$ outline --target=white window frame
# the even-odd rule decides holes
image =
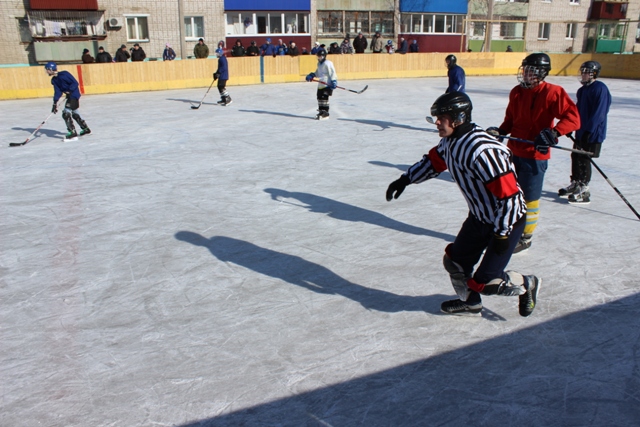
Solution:
[[[574,22],[569,22],[568,24],[567,22],[565,37],[567,40],[571,40],[575,39],[577,34],[578,24]]]
[[[248,34],[256,35],[261,34],[273,36],[284,36],[293,34],[300,35],[310,35],[310,17],[309,13],[285,11],[261,11],[257,12],[243,11],[224,13],[225,31],[226,36],[240,36]],[[257,20],[258,16],[262,16],[266,17],[266,33],[258,33]],[[234,23],[229,24],[228,19],[233,17],[238,19],[238,24],[242,26],[244,32],[231,31],[231,28],[236,28]],[[270,24],[272,20],[280,22],[279,28],[281,31],[276,33],[271,31]],[[296,23],[294,26],[291,22],[287,23],[284,15],[296,14]],[[286,25],[291,25],[291,30],[293,31],[294,27],[297,31],[301,28],[305,28],[308,32],[292,32],[287,32],[288,28]],[[302,17],[302,26],[300,23]]]
[[[538,31],[538,35],[537,39],[540,40],[549,40],[550,33],[551,23],[545,22],[540,22],[539,24]]]
[[[575,6],[579,6],[580,4],[580,0],[569,0],[569,4]]]
[[[409,24],[409,31],[403,31],[404,33],[411,34],[463,34],[464,30],[462,27],[462,23],[466,15],[452,14],[424,13],[407,13],[404,15],[410,15],[411,17]],[[438,17],[443,17],[442,26],[443,24],[444,31],[435,31],[436,27],[436,22]],[[420,30],[418,31],[413,31],[413,22],[419,14]],[[456,26],[460,28],[460,32],[455,32]],[[452,31],[447,30],[447,26],[451,26]],[[432,30],[433,31],[429,31],[429,26]]]
[[[190,19],[191,23],[192,33],[191,35],[187,35],[186,32],[187,28],[185,23],[183,21],[183,25],[185,25],[185,40],[188,41],[196,41],[200,39],[198,38],[204,38],[205,36],[204,25],[204,16],[194,15],[190,15],[188,16],[184,16],[184,19]],[[195,27],[196,28],[194,20],[196,18],[198,18],[202,19],[202,35],[194,34]]]
[[[138,18],[146,18],[147,31],[149,34],[149,20],[150,14],[124,14],[126,31],[127,33],[127,42],[148,42],[151,40],[148,38],[143,38],[139,37],[140,33],[140,26],[138,23]],[[136,38],[129,34],[129,26],[128,19],[134,19],[135,33]]]

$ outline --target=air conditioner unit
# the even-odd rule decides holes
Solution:
[[[108,23],[109,27],[115,28],[116,27],[122,27],[123,23],[122,20],[122,18],[114,17],[108,19]]]

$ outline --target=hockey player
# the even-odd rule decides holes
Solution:
[[[436,123],[441,141],[388,187],[386,194],[387,201],[398,198],[408,184],[417,184],[438,176],[442,172],[448,169],[458,185],[469,207],[469,213],[453,243],[446,247],[443,263],[459,298],[441,303],[441,311],[448,314],[476,314],[482,311],[481,295],[519,296],[519,312],[521,316],[529,316],[534,310],[541,281],[536,276],[524,276],[512,271],[504,271],[524,228],[526,207],[523,194],[517,182],[510,150],[471,121],[472,103],[466,93],[454,91],[440,96],[431,107],[431,115],[437,118]],[[474,266],[480,261],[479,267],[473,272]]]
[[[54,114],[58,112],[57,102],[64,93],[66,97],[65,105],[62,114],[64,120],[68,131],[63,140],[68,141],[77,140],[78,135],[75,128],[73,120],[75,120],[81,128],[80,132],[80,136],[86,135],[91,133],[91,131],[86,123],[79,114],[79,102],[80,94],[78,82],[73,75],[66,71],[58,71],[56,62],[48,62],[45,66],[46,73],[52,77],[51,82],[54,88],[53,104],[52,111]]]
[[[226,58],[222,49],[218,48],[215,52],[216,56],[218,59],[218,66],[217,70],[213,75],[214,81],[218,80],[217,88],[220,94],[221,98],[217,103],[221,105],[226,106],[232,103],[232,100],[228,93],[226,89],[226,84],[229,78],[228,67],[228,62]]]
[[[511,90],[504,120],[498,128],[492,126],[486,130],[495,135],[506,135],[535,142],[535,144],[509,140],[508,147],[512,150],[519,184],[523,191],[527,205],[527,220],[523,235],[514,253],[522,252],[530,247],[533,233],[537,225],[539,214],[539,200],[542,193],[543,181],[550,153],[549,147],[558,144],[558,136],[567,134],[578,129],[581,125],[577,107],[562,87],[543,81],[551,69],[550,57],[543,53],[535,53],[527,56],[522,62],[517,77],[519,84]]]
[[[335,68],[332,62],[326,59],[327,53],[325,49],[321,48],[316,54],[318,62],[317,71],[310,73],[306,76],[306,82],[312,82],[316,76],[319,81],[327,83],[327,85],[319,82],[317,91],[318,109],[317,120],[329,119],[329,98],[337,87],[337,76]]]
[[[582,85],[577,92],[577,107],[579,112],[581,125],[575,136],[574,148],[590,152],[594,158],[599,157],[602,144],[606,137],[607,123],[607,117],[611,103],[611,95],[606,85],[597,79],[601,71],[601,65],[596,61],[587,61],[580,66],[581,77],[580,81]],[[591,179],[591,163],[588,157],[577,153],[571,153],[571,181],[570,185],[557,191],[560,197],[568,197],[569,203],[575,203],[586,204],[590,203],[590,193],[588,185]]]
[[[465,74],[464,69],[457,64],[457,59],[455,55],[450,54],[445,58],[445,62],[448,69],[448,87],[444,93],[454,92],[453,91],[465,92]]]

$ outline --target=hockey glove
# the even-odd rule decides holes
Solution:
[[[219,77],[219,73],[215,72],[213,75],[213,78],[215,82]]]
[[[57,102],[56,104],[54,101],[51,112],[54,114],[57,114],[58,110]]]
[[[307,78],[305,78],[307,82],[312,82],[315,77],[316,77],[315,73],[310,73],[305,77]]]
[[[558,144],[558,140],[557,135],[555,131],[549,128],[544,128],[536,138],[534,142],[536,150],[542,154],[547,154],[549,150],[549,147],[552,147]]]
[[[487,133],[499,139],[501,139],[500,136],[504,136],[507,135],[507,132],[503,130],[498,127],[490,127],[486,129]]]
[[[330,89],[335,90],[337,87],[337,82],[336,80],[332,80],[331,82],[330,80],[329,87]]]
[[[390,184],[386,192],[386,200],[390,202],[393,198],[397,199],[402,193],[406,187],[410,182],[409,178],[405,175],[401,175],[401,177],[395,181]]]
[[[501,255],[505,254],[508,248],[509,244],[508,240],[508,236],[502,236],[495,234],[490,245],[491,250],[497,255]]]

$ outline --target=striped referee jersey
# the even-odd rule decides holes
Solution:
[[[471,213],[481,222],[492,225],[496,234],[506,237],[511,231],[513,226],[526,212],[526,205],[523,194],[518,184],[510,150],[475,124],[469,124],[469,131],[460,136],[454,135],[441,139],[438,145],[423,156],[422,160],[410,167],[405,174],[413,185],[438,176],[441,172],[448,170],[462,191]]]

